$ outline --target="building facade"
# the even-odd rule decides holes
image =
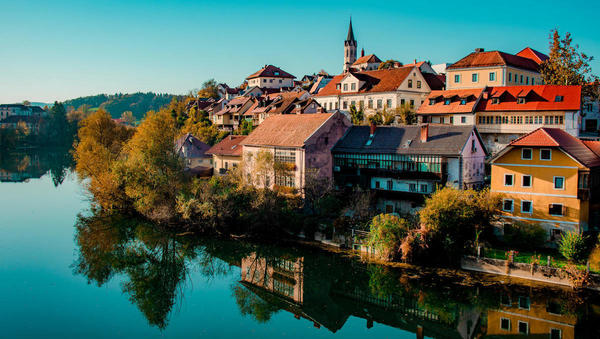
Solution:
[[[224,175],[239,166],[242,160],[242,149],[243,147],[240,143],[247,137],[242,135],[229,135],[206,151],[206,154],[212,155],[212,163],[215,175]]]
[[[271,65],[266,65],[258,71],[252,74],[246,78],[249,88],[253,87],[266,88],[290,88],[294,87],[294,82],[295,76],[292,75],[284,71],[278,67]]]

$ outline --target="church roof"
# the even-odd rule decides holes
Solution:
[[[350,21],[349,26],[348,33],[346,41],[355,41],[354,35],[353,33],[352,22],[350,18]]]

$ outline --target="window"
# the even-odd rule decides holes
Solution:
[[[529,85],[529,78],[527,75],[526,80],[526,85]]]
[[[351,83],[351,90],[354,91],[356,90],[356,83]]]
[[[550,204],[549,207],[549,214],[555,216],[562,216],[566,215],[564,206],[561,204]]]
[[[507,186],[513,186],[514,180],[514,175],[512,174],[505,174],[504,181],[504,185]]]
[[[380,187],[380,182],[379,181],[375,181],[375,188],[379,189]]]
[[[511,199],[504,199],[503,202],[503,211],[510,212],[514,211],[513,210],[513,200]]]
[[[417,88],[421,88],[422,85],[420,80],[418,80],[417,83]]]
[[[472,76],[472,82],[478,82],[478,73],[473,73]]]
[[[532,212],[532,203],[531,201],[527,201],[523,200],[521,203],[521,212],[524,213],[531,214]]]
[[[508,74],[508,80],[509,82],[512,81],[512,74],[510,71]]]
[[[426,184],[421,184],[420,187],[420,191],[424,193],[428,192],[428,185]]]
[[[393,182],[392,180],[388,180],[387,183],[387,189],[389,190],[393,190]]]
[[[550,334],[550,339],[560,339],[562,338],[562,334],[560,329],[552,328],[551,327]]]
[[[343,101],[343,109],[347,109],[347,101]]]
[[[535,85],[535,78],[532,77],[531,80],[531,85]]]
[[[409,185],[409,191],[412,192],[416,192],[417,190],[417,184],[412,183],[410,184]]]
[[[524,97],[520,97],[517,99],[517,103],[520,104],[524,104],[526,101]]]
[[[492,98],[492,104],[499,104],[500,101],[499,98]]]
[[[509,295],[505,294],[503,294],[501,295],[501,299],[500,301],[501,305],[511,307],[512,305],[511,299]]]
[[[401,101],[401,105],[404,105],[405,103],[405,99],[401,99],[400,103]]]
[[[392,99],[387,99],[386,104],[387,108],[391,108],[392,106]]]
[[[520,334],[528,334],[528,323],[526,322],[519,321],[518,324],[518,330]]]
[[[429,105],[434,105],[436,101],[435,99],[429,99]]]
[[[348,84],[343,84],[343,91],[348,91]]]
[[[524,309],[529,310],[530,308],[530,301],[529,297],[521,296],[519,298],[519,307],[520,309]]]
[[[382,99],[377,99],[377,109],[381,109],[382,107]]]
[[[450,120],[450,124],[453,124],[454,123],[454,119],[451,115]]]
[[[464,98],[460,100],[460,105],[466,105],[467,100],[468,99]]]
[[[520,82],[522,85],[524,78],[524,76],[522,75],[520,75]]]
[[[564,189],[564,182],[565,178],[560,176],[555,176],[553,179],[554,185],[554,189],[560,189],[560,190]]]
[[[489,75],[489,80],[491,81],[495,81],[495,77],[496,73],[494,72],[490,72]]]
[[[460,83],[460,74],[459,76],[458,74],[454,76],[454,82],[456,83]]]
[[[540,160],[550,161],[552,153],[550,149],[541,149],[540,152]]]
[[[523,175],[522,178],[522,187],[531,187],[532,185],[532,179],[531,175]]]
[[[410,101],[410,107],[414,107],[414,101],[412,98]]]
[[[444,104],[445,105],[449,105],[451,103],[451,99],[445,99]]]
[[[466,117],[462,116],[464,117],[461,117],[461,123],[464,124],[466,123]]]
[[[532,160],[532,153],[533,153],[531,148],[523,148],[522,150],[521,159],[524,160]]]
[[[270,79],[269,82],[272,83],[273,83],[273,79]]]
[[[373,99],[369,99],[368,102],[368,108],[373,108]]]
[[[282,83],[282,80],[280,78],[279,83]]]
[[[501,318],[500,327],[501,329],[506,331],[510,331],[510,319],[505,318]]]
[[[352,107],[356,107],[356,103],[353,99],[350,103],[351,108]]]
[[[412,88],[413,86],[413,81],[409,79],[408,82],[408,88]]]

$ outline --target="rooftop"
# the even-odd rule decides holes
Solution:
[[[244,145],[259,145],[289,147],[302,147],[308,138],[324,124],[329,119],[335,114],[333,113],[318,113],[316,114],[281,114],[269,116],[241,143]]]
[[[296,77],[292,75],[275,66],[271,65],[265,65],[263,68],[247,77],[248,80],[260,77],[286,78],[290,78],[293,79]]]
[[[242,135],[229,135],[222,140],[218,143],[211,147],[206,153],[207,154],[221,155],[238,156],[242,156],[242,146],[239,144],[247,137]]]
[[[503,66],[510,66],[522,69],[538,72],[539,70],[539,64],[535,61],[529,58],[498,51],[492,51],[482,52],[475,51],[453,64],[447,67],[447,70],[467,68],[478,67]]]

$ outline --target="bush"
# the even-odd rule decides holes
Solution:
[[[524,250],[534,250],[543,247],[548,237],[548,233],[542,226],[535,224],[515,223],[504,228],[504,241],[508,246]]]
[[[370,225],[370,233],[368,239],[368,245],[376,249],[379,253],[382,259],[387,260],[394,260],[400,251],[400,246],[405,236],[407,235],[410,228],[409,222],[392,214],[380,214],[373,218]]]
[[[559,250],[562,255],[567,259],[574,262],[579,262],[585,259],[587,253],[585,243],[585,238],[578,233],[574,232],[566,232],[563,236],[559,244]]]

